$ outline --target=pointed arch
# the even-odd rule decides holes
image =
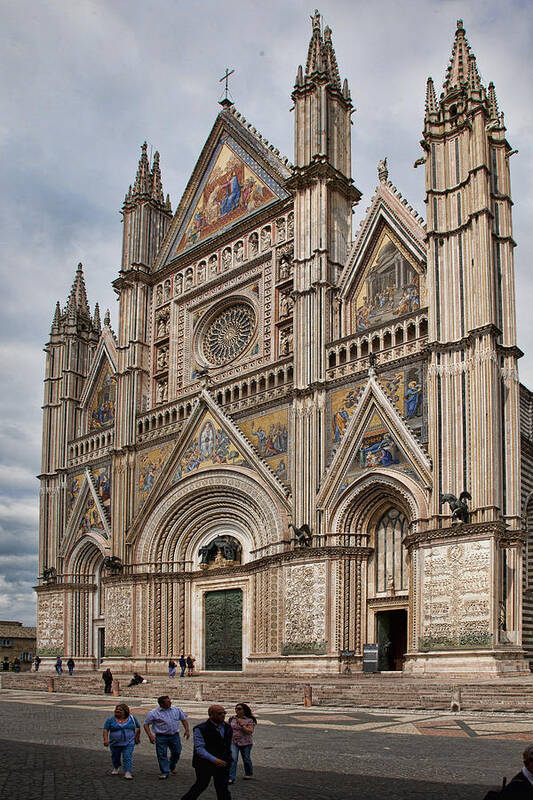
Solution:
[[[225,525],[232,529],[243,547],[244,559],[272,553],[288,535],[288,522],[287,511],[270,492],[254,478],[252,472],[248,475],[227,470],[216,469],[190,478],[185,482],[172,487],[147,520],[135,546],[135,561],[140,564],[185,563],[190,567],[197,563],[196,551],[207,534],[219,527]]]

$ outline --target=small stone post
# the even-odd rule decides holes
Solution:
[[[312,688],[311,684],[307,683],[305,684],[304,685],[304,707],[311,707],[312,705]]]
[[[112,684],[112,692],[113,696],[117,697],[120,696],[120,683],[118,679],[113,679]]]
[[[201,683],[200,683],[195,694],[195,701],[199,702],[203,701],[203,687]]]
[[[47,690],[50,694],[55,692],[55,686],[54,677],[49,676],[51,677],[47,677]]]

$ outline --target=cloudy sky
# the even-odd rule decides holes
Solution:
[[[109,309],[116,325],[116,302],[110,286],[120,264],[121,230],[120,209],[127,186],[133,181],[142,141],[160,151],[164,188],[176,205],[219,109],[220,77],[227,66],[236,70],[230,86],[237,109],[286,155],[292,158],[291,91],[299,62],[305,63],[313,5],[295,0],[260,2],[197,0],[93,0],[9,0],[2,4],[3,45],[0,61],[3,88],[0,94],[1,185],[5,196],[0,209],[2,288],[0,358],[3,390],[0,401],[0,618],[35,624],[34,585],[37,571],[38,485],[43,364],[43,355],[56,300],[65,301],[79,260],[83,262],[90,305]],[[533,328],[528,311],[533,305],[533,281],[529,265],[533,254],[531,165],[533,141],[531,95],[533,36],[533,17],[529,0],[372,0],[327,0],[319,8],[331,28],[342,77],[347,76],[357,110],[353,132],[353,179],[364,195],[355,215],[354,233],[373,193],[378,159],[387,155],[391,180],[424,217],[423,172],[412,165],[419,156],[426,80],[430,74],[441,87],[458,18],[462,18],[485,85],[494,80],[501,109],[505,112],[510,144],[520,151],[512,160],[519,341],[526,354],[521,363],[521,380],[533,388]]]

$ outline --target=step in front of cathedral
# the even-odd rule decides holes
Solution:
[[[154,698],[167,693],[177,702],[219,702],[231,704],[237,701],[245,701],[254,706],[265,704],[279,704],[366,708],[426,709],[501,712],[533,712],[533,675],[495,679],[484,679],[474,675],[467,678],[416,677],[387,674],[328,677],[258,677],[202,674],[191,677],[168,679],[158,675],[146,675],[147,683],[128,688],[131,675],[115,673],[120,697]],[[99,673],[89,672],[58,676],[47,671],[38,673],[0,674],[1,689],[103,695],[103,683]]]

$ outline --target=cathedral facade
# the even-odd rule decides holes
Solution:
[[[420,673],[481,671],[495,674],[526,669],[533,628],[528,592],[527,527],[533,478],[531,442],[533,397],[518,380],[509,158],[512,154],[493,84],[484,87],[460,20],[441,96],[428,79],[420,167],[425,174],[426,222],[389,182],[386,159],[378,164],[378,186],[358,233],[352,238],[352,209],[361,196],[351,177],[351,98],[347,80],[341,80],[330,31],[315,13],[306,65],[298,68],[294,90],[294,165],[287,160],[225,99],[175,214],[163,193],[158,153],[150,164],[144,144],[135,180],[124,201],[122,265],[113,284],[120,302],[118,332],[88,306],[81,264],[65,307],[57,305],[46,353],[38,597],[38,651],[44,658],[71,654],[80,665],[163,672],[169,657],[192,653],[200,670],[274,673],[337,672],[362,669],[365,645],[377,645],[379,669]]]

